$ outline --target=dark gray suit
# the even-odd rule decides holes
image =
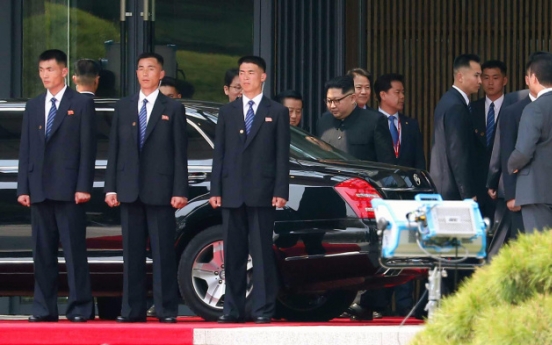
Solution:
[[[536,230],[541,231],[545,228],[552,226],[552,195],[550,191],[551,184],[549,176],[552,166],[552,91],[541,95],[537,100],[525,107],[520,122],[516,146],[508,162],[508,169],[510,173],[517,171],[516,200],[516,205],[520,205],[522,209],[525,231],[530,233]]]

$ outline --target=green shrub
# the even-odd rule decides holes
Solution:
[[[455,345],[479,345],[536,344],[543,345],[552,343],[552,231],[525,236],[521,236],[517,241],[505,246],[489,265],[477,270],[472,277],[464,282],[457,293],[443,300],[439,309],[423,331],[418,334],[412,343],[414,345],[440,344]]]

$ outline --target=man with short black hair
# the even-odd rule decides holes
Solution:
[[[166,96],[173,99],[180,99],[181,95],[177,87],[177,84],[175,79],[171,77],[165,76],[161,81],[161,83],[159,89],[161,93],[162,93]]]
[[[111,128],[105,184],[105,202],[111,207],[121,206],[121,221],[123,241],[123,299],[121,315],[117,318],[117,322],[145,322],[147,309],[146,300],[146,249],[148,237],[153,259],[153,292],[156,315],[161,323],[176,323],[179,297],[176,275],[176,254],[174,248],[174,240],[176,231],[175,210],[185,207],[188,200],[188,185],[186,121],[184,106],[159,92],[159,82],[164,77],[163,57],[155,53],[142,53],[137,60],[137,77],[141,91],[117,102]]]
[[[74,65],[74,75],[71,77],[76,86],[76,90],[80,93],[94,97],[99,85],[99,75],[100,69],[98,63],[93,60],[89,59],[81,59],[76,61]]]
[[[31,322],[58,322],[57,296],[58,288],[58,250],[60,242],[65,256],[69,296],[66,313],[68,319],[73,322],[83,322],[94,318],[94,304],[91,291],[86,249],[86,218],[83,204],[90,200],[93,184],[96,150],[96,124],[94,103],[92,98],[80,94],[67,87],[65,80],[68,73],[66,54],[58,49],[44,51],[39,57],[39,75],[47,91],[28,101],[23,116],[19,161],[17,194],[19,203],[31,209],[32,242],[35,283]]]
[[[221,107],[216,128],[211,185],[211,195],[209,202],[213,208],[221,208],[223,227],[224,259],[226,282],[223,314],[217,321],[221,323],[238,323],[245,322],[245,312],[247,285],[247,262],[249,253],[253,261],[253,281],[251,317],[255,323],[269,323],[274,313],[278,283],[273,247],[273,232],[275,217],[275,208],[284,208],[289,196],[289,150],[290,140],[289,113],[285,107],[263,95],[263,83],[266,79],[266,62],[259,56],[246,56],[239,59],[239,77],[243,93],[242,97]]]
[[[396,164],[396,158],[393,149],[393,141],[389,130],[387,118],[383,114],[371,109],[363,109],[357,106],[353,78],[349,76],[341,76],[332,79],[325,84],[326,97],[324,101],[329,110],[319,118],[317,135],[333,146],[359,159],[392,164]]]
[[[508,161],[508,171],[517,175],[515,202],[517,206],[521,206],[521,210],[526,234],[547,229],[552,226],[552,195],[549,191],[552,187],[549,176],[552,168],[552,54],[545,53],[534,57],[531,63],[528,81],[530,92],[537,95],[537,99],[525,107],[520,122],[516,146]]]
[[[299,126],[302,117],[303,105],[303,100],[301,95],[298,91],[292,90],[286,90],[275,96],[274,100],[278,102],[287,107],[289,111],[290,121],[290,125],[295,126]]]
[[[430,174],[436,186],[437,190],[445,200],[460,200],[468,198],[476,199],[477,188],[473,163],[476,159],[475,138],[469,95],[478,92],[481,82],[481,70],[479,56],[472,54],[464,54],[456,57],[453,64],[454,82],[452,87],[440,100],[435,109],[434,116],[434,126],[430,166]]]

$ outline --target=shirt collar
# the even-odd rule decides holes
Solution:
[[[531,101],[532,102],[536,100],[536,96],[535,98],[531,93],[529,93],[529,97]]]
[[[386,112],[380,107],[379,109],[378,107],[378,111],[385,115],[386,117],[395,116],[395,117],[398,121],[399,115],[399,113],[397,112],[394,114],[390,114]]]
[[[55,107],[59,107],[60,102],[67,88],[67,85],[66,85],[55,95],[51,95],[53,94],[49,91],[51,90],[47,90],[46,100],[47,102],[51,102],[51,100],[54,96],[55,97],[57,102],[57,106]]]
[[[257,106],[259,105],[262,99],[263,95],[263,93],[261,93],[250,99],[244,95],[242,95],[243,103],[244,106],[247,105],[250,100],[253,100],[254,104]]]
[[[485,100],[485,105],[490,108],[490,104],[493,103],[494,103],[495,107],[495,109],[500,109],[503,103],[504,99],[504,94],[494,101],[491,101],[486,95]]]
[[[149,104],[153,105],[155,102],[159,94],[159,88],[157,88],[157,89],[147,96],[140,90],[139,95],[139,106],[141,106],[143,102],[144,99],[147,99]]]
[[[456,89],[463,97],[467,105],[470,103],[469,100],[468,95],[463,91],[459,88],[457,86],[453,85],[452,87]]]
[[[537,94],[537,98],[538,98],[544,94],[550,92],[552,92],[552,88],[546,88],[542,90]]]

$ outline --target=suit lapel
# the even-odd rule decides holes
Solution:
[[[265,118],[268,112],[270,105],[270,101],[263,96],[263,97],[258,107],[253,121],[251,130],[249,134],[245,143],[244,150],[254,138],[265,120]]]
[[[160,91],[159,93],[149,118],[147,125],[145,134],[144,143],[146,142],[149,136],[160,119],[162,114],[165,109],[165,105],[167,100],[163,94]]]
[[[131,132],[133,136],[133,140],[136,144],[137,149],[139,144],[138,141],[139,122],[138,109],[138,104],[139,98],[138,94],[136,94],[130,98],[130,103],[128,107],[128,110],[120,110],[126,112],[131,112],[127,115],[129,115],[129,124],[133,127],[131,131]]]
[[[241,142],[243,144],[245,144],[247,137],[245,133],[245,121],[243,111],[243,99],[240,97],[233,102],[234,112],[230,115],[234,117],[233,122],[235,122],[237,125]]]
[[[63,121],[67,115],[73,96],[73,90],[67,87],[62,98],[59,106],[56,113],[49,138],[51,138],[60,126]]]
[[[403,156],[403,153],[407,150],[409,146],[410,136],[410,124],[407,120],[407,119],[404,115],[399,113],[399,117],[401,132],[400,144],[399,149],[399,158]]]
[[[45,142],[45,133],[46,129],[45,120],[45,105],[46,93],[43,93],[39,98],[38,105],[38,109],[34,110],[30,108],[29,116],[37,116],[34,124],[38,130],[40,140],[41,144]]]

